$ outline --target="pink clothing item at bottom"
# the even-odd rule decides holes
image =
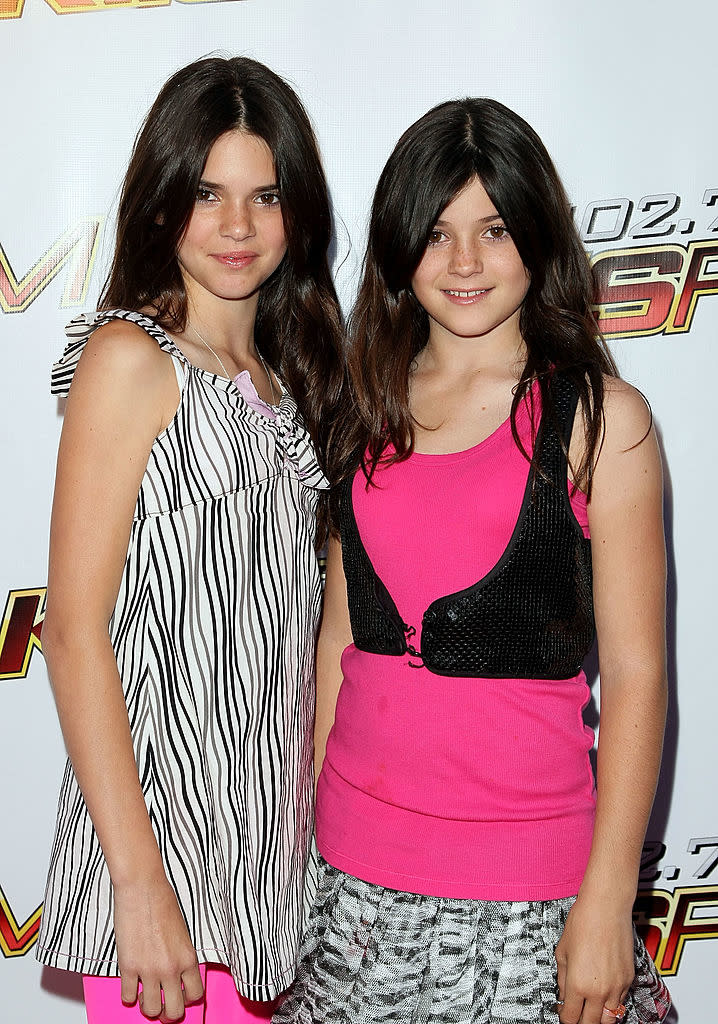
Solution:
[[[205,989],[205,996],[203,1000],[186,1008],[182,1024],[252,1024],[256,1022],[269,1021],[283,997],[267,1002],[253,1002],[239,995],[229,970],[218,964],[201,964],[199,969]],[[90,976],[84,975],[83,986],[88,1024],[147,1024],[147,1019],[141,1012],[138,1004],[126,1007],[121,1000],[121,979]]]
[[[589,855],[595,807],[594,782],[589,756],[594,736],[581,717],[590,695],[584,674],[562,680],[460,678],[435,675],[409,655],[398,657],[365,653],[350,645],[342,656],[343,681],[317,794],[317,839],[320,852],[334,867],[385,887],[438,896],[519,901],[559,898],[577,893]],[[413,454],[408,460],[376,470],[376,487],[366,488],[362,473],[355,477],[353,494],[355,516],[365,550],[405,622],[415,628],[418,649],[422,616],[431,601],[473,585],[495,566],[512,538],[528,479],[529,463],[516,446],[508,420],[484,441],[465,451],[447,455]],[[570,504],[584,535],[588,535],[586,498],[575,490]],[[523,444],[531,451],[532,433],[528,408],[520,406],[517,424]]]

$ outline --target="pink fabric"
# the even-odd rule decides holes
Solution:
[[[205,997],[203,1001],[186,1008],[183,1024],[249,1024],[270,1020],[282,997],[269,1002],[257,1002],[246,999],[238,994],[230,971],[221,965],[211,964],[200,964],[200,970],[205,988]],[[137,1004],[128,1008],[121,1002],[121,979],[89,976],[84,975],[83,984],[88,1024],[147,1024],[147,1018],[143,1016]]]
[[[593,777],[588,756],[594,737],[581,718],[590,694],[583,673],[569,681],[447,678],[410,665],[411,659],[367,654],[350,645],[342,657],[343,682],[318,790],[317,835],[319,850],[329,863],[354,875],[391,888],[448,897],[516,900],[557,898],[577,893],[589,853],[595,807]],[[496,564],[508,543],[518,517],[530,466],[514,444],[508,420],[480,445],[453,455],[417,455],[377,473],[378,487],[367,490],[361,474],[354,480],[353,494],[356,518],[365,548],[405,621],[420,631],[422,613],[434,599],[474,584]],[[570,503],[585,535],[588,531],[585,495],[575,492]],[[518,423],[521,438],[531,450],[531,425],[527,408],[521,408]]]
[[[265,402],[258,394],[250,374],[249,370],[244,370],[235,376],[234,381],[237,388],[248,405],[256,412],[270,419],[275,419],[277,415],[277,408]]]

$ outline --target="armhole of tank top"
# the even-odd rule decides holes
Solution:
[[[189,374],[189,366],[183,358],[173,352],[164,350],[171,360],[174,369],[178,390],[178,394],[177,405],[173,414],[169,421],[163,430],[156,436],[155,441],[160,440],[165,437],[168,432],[176,422],[180,412],[184,398]]]
[[[394,656],[406,653],[405,625],[392,596],[376,570],[364,546],[355,513],[353,497],[354,482],[357,474],[353,474],[340,484],[344,491],[340,498],[340,523],[342,519],[353,536],[353,542],[359,558],[364,564],[368,577],[368,584],[383,616],[387,625],[395,631],[394,641],[398,641],[400,650],[394,650]],[[345,534],[340,528],[340,538],[342,546],[342,558],[344,558],[345,548],[344,540]],[[357,644],[352,626],[352,636],[355,644],[359,650],[366,650]],[[384,652],[369,651],[368,653],[388,653]],[[357,570],[361,573],[361,568],[356,566]]]
[[[187,366],[183,359],[173,353],[168,353],[172,361],[178,386],[179,396],[179,403],[182,399],[187,380],[188,372]]]

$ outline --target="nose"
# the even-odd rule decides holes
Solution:
[[[255,232],[250,208],[243,202],[227,203],[223,209],[223,216],[220,228],[222,235],[238,241],[253,236]]]
[[[467,241],[459,241],[452,250],[449,266],[450,272],[458,275],[467,277],[480,272],[484,269],[479,243]]]

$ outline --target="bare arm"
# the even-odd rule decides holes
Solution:
[[[108,631],[124,565],[135,504],[153,440],[170,419],[177,404],[177,385],[172,365],[153,340],[136,326],[117,322],[100,328],[90,339],[76,371],[68,401],[59,450],[51,529],[47,611],[43,629],[43,645],[67,749],[108,865],[115,897],[115,926],[124,1002],[136,1001],[138,980],[143,981],[143,1013],[156,1016],[161,1012],[161,987],[165,992],[166,1019],[176,1019],[185,1011],[180,981],[183,977],[188,997],[199,998],[202,990],[196,958],[173,891],[167,880],[141,790],[120,678]]]
[[[626,384],[610,382],[606,397],[606,431],[603,449],[597,462],[589,511],[594,578],[594,600],[599,649],[601,708],[598,750],[597,811],[591,853],[585,877],[556,951],[560,994],[566,1000],[559,1017],[564,1024],[612,1022],[603,1005],[615,1008],[625,997],[634,975],[631,912],[637,885],[642,845],[655,791],[661,755],[667,696],[665,640],[665,551],[662,511],[662,471],[655,431],[641,441],[650,420],[643,398]]]
[[[327,740],[334,722],[336,703],[342,681],[341,658],[343,651],[352,641],[347,598],[346,581],[344,575],[340,541],[331,537],[328,555],[322,619],[317,650],[317,701],[315,723],[315,780],[318,780],[325,755]]]

